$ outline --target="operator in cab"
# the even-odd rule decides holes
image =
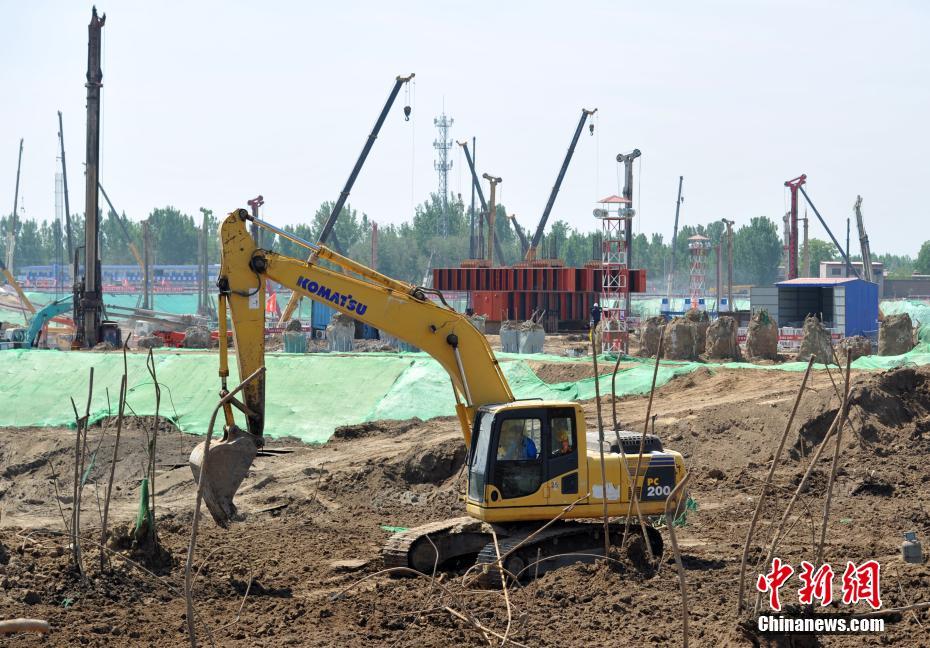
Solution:
[[[538,452],[534,441],[523,433],[523,420],[509,420],[503,422],[501,427],[499,451],[499,459],[506,460],[533,460],[537,458]]]

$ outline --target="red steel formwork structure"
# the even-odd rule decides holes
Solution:
[[[601,251],[600,301],[601,313],[601,343],[603,351],[617,353],[628,351],[628,321],[629,315],[627,308],[630,289],[630,274],[628,264],[628,242],[626,237],[627,223],[633,216],[629,199],[614,195],[599,200],[600,207],[594,211],[594,215],[601,223],[602,234]]]

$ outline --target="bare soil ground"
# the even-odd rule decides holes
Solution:
[[[681,637],[679,582],[668,550],[657,572],[642,572],[620,554],[619,563],[569,566],[509,591],[510,615],[503,594],[462,587],[461,572],[441,572],[435,584],[426,578],[394,578],[377,574],[387,527],[406,527],[461,514],[463,449],[454,419],[378,423],[342,428],[326,446],[311,447],[284,440],[271,445],[294,452],[257,460],[236,501],[247,519],[224,531],[205,518],[195,560],[197,610],[217,646],[438,646],[487,644],[474,627],[452,615],[445,606],[471,614],[487,628],[528,646],[678,645]],[[197,440],[166,426],[159,433],[159,470],[155,484],[159,537],[171,558],[152,565],[139,552],[116,550],[109,574],[99,572],[97,489],[102,496],[114,430],[101,426],[91,431],[91,448],[104,436],[84,494],[82,512],[87,582],[81,582],[71,569],[61,516],[69,517],[73,429],[0,430],[0,619],[23,616],[49,619],[54,630],[47,639],[24,635],[9,636],[4,645],[99,646],[180,645],[186,642],[183,569],[195,490],[185,458]],[[691,491],[699,507],[679,531],[690,596],[692,646],[768,646],[736,615],[736,584],[743,541],[754,505],[802,375],[778,371],[704,370],[673,380],[655,393],[656,430],[667,446],[682,451],[693,473]],[[855,375],[850,422],[844,435],[825,558],[841,572],[846,561],[881,560],[885,607],[930,600],[930,568],[900,561],[902,532],[915,529],[926,544],[930,529],[930,369],[903,368],[891,372]],[[802,401],[783,465],[776,471],[776,498],[765,506],[748,573],[749,597],[773,525],[839,406],[834,386],[825,372],[816,372]],[[151,420],[139,420],[123,431],[111,518],[123,526],[136,516],[138,487]],[[831,445],[804,495],[779,557],[793,565],[813,559],[812,530],[819,530]],[[890,617],[884,634],[852,637],[824,636],[794,645],[930,645],[927,610]],[[626,429],[643,429],[647,397],[630,397],[617,402],[617,418]],[[585,403],[588,425],[596,429],[596,406]],[[785,601],[794,600],[795,579],[781,591]],[[613,419],[610,397],[603,402],[605,422]],[[209,645],[207,629],[200,625],[201,643]],[[59,474],[57,498],[51,468]]]

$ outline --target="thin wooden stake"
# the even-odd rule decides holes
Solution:
[[[639,487],[638,480],[641,472],[642,456],[644,452],[646,435],[648,431],[658,371],[663,350],[666,326],[660,332],[650,392],[643,431],[641,438],[635,473],[631,485],[631,498],[628,506],[623,536],[623,542],[625,542],[628,532],[630,517],[633,506],[639,506]],[[649,559],[654,560],[651,545],[644,531],[644,538]]]
[[[830,440],[839,422],[841,414],[838,410],[836,417],[813,455],[806,471],[790,500],[774,533],[771,542],[764,564],[768,566],[771,562],[781,537],[784,526],[809,479],[827,444]],[[762,592],[757,592],[753,614],[757,615],[761,602]]]
[[[197,487],[195,506],[185,568],[184,590],[186,605],[188,632],[191,648],[196,648],[197,644],[196,633],[194,622],[195,612],[193,604],[192,583],[192,572],[193,554],[196,547],[199,521],[205,483],[204,475],[207,474],[207,464],[209,457],[209,451],[216,419],[219,410],[250,382],[265,372],[265,367],[261,366],[241,382],[231,391],[220,399],[211,416],[204,445],[203,456]]]
[[[762,508],[779,461],[810,375],[814,361],[813,355],[809,361],[791,411],[777,449],[773,457],[773,461],[763,486],[754,511],[747,534],[743,550],[739,576],[738,605],[737,614],[742,613],[745,588],[745,574],[748,557],[749,549]]]
[[[846,373],[845,374],[844,395],[840,414],[841,418],[837,428],[836,441],[829,480],[827,487],[819,544],[817,549],[815,565],[822,564],[831,504],[832,500],[833,487],[837,473],[842,446],[842,436],[849,405],[850,384],[851,354],[847,353]]]
[[[682,621],[683,643],[684,648],[689,648],[689,609],[685,573],[677,541],[677,537],[674,525],[676,511],[682,499],[682,495],[691,476],[691,471],[688,471],[683,478],[675,487],[666,500],[665,507],[665,515],[678,573],[682,604]],[[673,502],[675,506],[672,509]]]
[[[604,536],[604,552],[605,558],[609,557],[610,538],[608,513],[606,468],[604,452],[604,444],[605,440],[600,395],[597,356],[597,350],[594,340],[595,333],[593,328],[591,335],[592,345],[592,353],[594,372],[594,379],[596,398],[596,406],[598,425],[599,453],[602,492],[601,495],[602,501]]]

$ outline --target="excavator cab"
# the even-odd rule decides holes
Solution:
[[[517,401],[509,404],[482,407],[478,409],[473,427],[469,457],[467,509],[472,516],[488,522],[548,519],[585,492],[587,484],[587,465],[584,446],[584,417],[578,404],[540,401]]]

